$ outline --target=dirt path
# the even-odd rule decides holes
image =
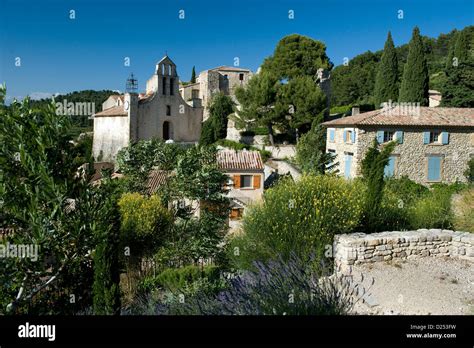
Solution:
[[[465,314],[474,315],[474,264],[468,261],[445,258],[427,257],[420,259],[394,263],[378,263],[361,265],[353,267],[353,273],[363,273],[366,279],[373,277],[375,281],[369,291],[371,300],[369,304],[358,303],[354,309],[356,314],[401,314],[406,315],[429,314],[446,315]]]

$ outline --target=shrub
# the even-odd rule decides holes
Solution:
[[[164,207],[159,197],[155,195],[148,197],[143,196],[138,193],[125,193],[120,199],[118,203],[121,217],[121,238],[123,245],[129,247],[133,255],[138,256],[137,252],[143,255],[148,254],[153,251],[166,239],[172,220],[171,214],[166,207]]]
[[[454,199],[453,204],[453,213],[455,214],[454,221],[454,227],[456,230],[474,232],[474,187],[464,191]]]
[[[471,158],[468,163],[468,169],[466,170],[464,174],[468,180],[469,183],[473,183],[474,181],[474,158]]]
[[[319,175],[321,176],[305,175],[296,183],[289,180],[282,180],[278,185],[266,191],[264,203],[250,207],[243,220],[243,234],[232,239],[229,248],[229,256],[234,265],[242,269],[250,268],[253,261],[264,261],[275,258],[276,251],[284,258],[288,258],[292,251],[300,257],[305,257],[314,252],[317,257],[321,257],[327,246],[331,245],[334,234],[351,232],[360,222],[363,205],[363,188],[358,181],[350,182],[338,177]]]
[[[412,229],[423,228],[445,228],[447,229],[452,228],[452,223],[453,215],[451,211],[451,201],[452,191],[449,189],[434,189],[427,195],[415,202],[413,206],[408,210],[410,225]]]
[[[348,314],[354,303],[351,298],[351,289],[349,283],[338,276],[324,277],[324,268],[312,268],[307,265],[314,265],[315,259],[301,259],[292,254],[288,261],[278,257],[269,263],[256,262],[254,267],[255,271],[245,272],[232,278],[228,282],[228,288],[217,295],[198,293],[188,298],[182,303],[174,299],[166,302],[154,303],[149,297],[142,305],[143,310],[152,311],[148,314],[210,315],[333,315]]]

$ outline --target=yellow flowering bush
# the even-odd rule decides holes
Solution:
[[[230,256],[236,266],[240,268],[250,268],[253,261],[263,261],[275,258],[279,255],[287,259],[292,252],[301,257],[307,256],[313,253],[320,258],[327,251],[326,256],[331,256],[333,236],[340,233],[349,233],[359,226],[363,212],[364,202],[364,188],[360,182],[356,181],[351,182],[335,176],[327,175],[306,175],[296,183],[290,180],[285,180],[266,192],[263,203],[250,207],[243,219],[243,234],[234,238],[230,244]]]
[[[140,252],[142,255],[153,251],[164,241],[168,234],[172,223],[172,215],[168,209],[164,206],[159,196],[155,195],[148,197],[142,195],[138,193],[124,193],[118,203],[121,219],[121,226],[122,240],[125,246],[129,246],[133,254]]]

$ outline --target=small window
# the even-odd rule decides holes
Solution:
[[[162,80],[162,94],[165,95],[166,95],[166,77],[163,77]]]
[[[174,78],[170,78],[170,95],[174,95]]]
[[[441,132],[437,131],[434,131],[430,132],[430,143],[438,143],[440,139],[440,136]]]
[[[392,131],[384,131],[383,136],[383,142],[386,143],[384,142],[389,142],[393,140],[394,140],[394,132]]]
[[[345,132],[344,141],[347,143],[355,143],[355,133],[351,130],[346,130]]]
[[[199,90],[192,90],[192,98],[194,99],[198,99],[199,97]]]
[[[166,105],[166,114],[167,116],[171,116],[171,107],[170,105]]]
[[[252,188],[252,180],[253,176],[251,175],[241,175],[241,188]]]
[[[227,75],[223,75],[224,80],[228,80],[228,75],[226,74]]]
[[[242,81],[244,80],[244,75],[245,74],[241,73],[239,75],[239,80]]]

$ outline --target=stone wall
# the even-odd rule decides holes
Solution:
[[[360,233],[336,235],[333,243],[334,251],[335,266],[343,272],[349,268],[349,266],[382,261],[401,260],[432,256],[437,257],[451,257],[464,259],[474,262],[474,233],[435,229],[420,229],[416,231],[396,232],[385,232],[369,234]]]

